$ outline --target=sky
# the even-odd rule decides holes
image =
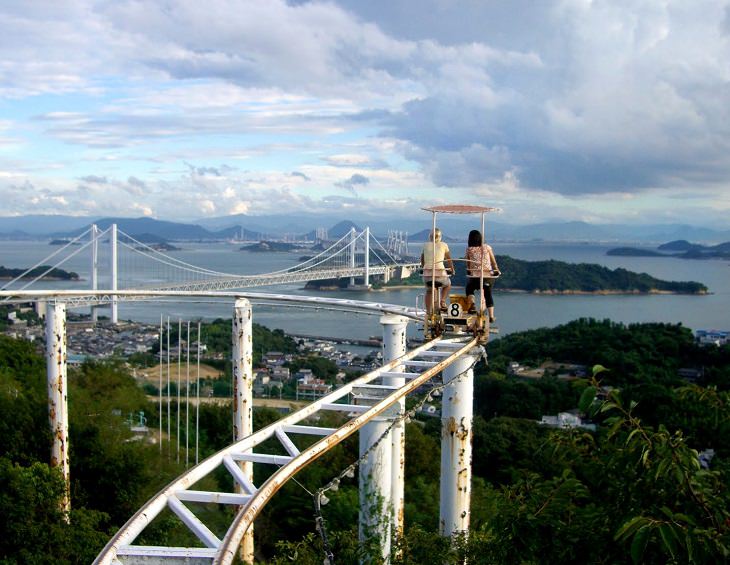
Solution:
[[[730,210],[730,1],[711,0],[341,0],[337,1],[229,0],[26,0],[0,3],[0,215],[51,214],[140,217],[185,221],[243,213],[250,215],[323,213],[342,218],[418,218],[422,207],[450,202],[501,207],[501,222],[682,223],[727,229]]]

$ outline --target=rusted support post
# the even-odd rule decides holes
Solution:
[[[359,477],[359,539],[361,543],[372,542],[376,538],[380,546],[381,558],[372,555],[372,562],[390,563],[391,531],[390,513],[392,508],[391,497],[391,442],[389,433],[376,445],[378,441],[386,432],[392,420],[393,407],[361,427],[359,434],[359,448],[360,456],[367,454],[360,466]],[[380,399],[373,397],[357,404],[373,405]]]
[[[473,381],[473,365],[476,359],[474,353],[463,355],[443,371],[443,381],[448,384],[443,391],[442,402],[441,482],[440,487],[440,534],[449,537],[462,533],[469,533],[472,464]]]
[[[253,406],[252,319],[252,310],[251,303],[246,299],[238,298],[235,303],[232,325],[232,361],[233,387],[233,436],[236,441],[253,434],[253,427],[252,410]],[[254,549],[253,526],[252,524],[244,535],[240,548],[240,556],[244,563],[254,563]],[[249,481],[253,485],[253,462],[240,462],[240,468]],[[246,491],[242,485],[236,485],[236,493],[253,494]]]
[[[402,419],[392,427],[391,434],[391,490],[393,525],[392,533],[396,539],[402,534],[404,525],[404,491],[405,469],[405,427]],[[408,319],[402,316],[392,315],[384,315],[380,319],[383,329],[383,363],[385,364],[406,354],[406,332]],[[402,386],[406,383],[404,377],[383,377],[383,385]],[[397,412],[396,417],[402,415],[405,409],[405,400],[401,399],[395,406]],[[403,371],[403,366],[394,368],[394,372]]]
[[[50,467],[60,469],[65,485],[64,493],[61,502],[61,510],[66,514],[67,520],[70,509],[70,482],[68,444],[67,372],[66,329],[66,310],[65,303],[49,303],[46,315],[46,351],[47,373],[48,408],[52,437],[51,458]]]

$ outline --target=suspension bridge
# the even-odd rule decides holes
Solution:
[[[33,288],[54,269],[62,268],[68,260],[82,253],[89,253],[90,290],[98,290],[103,270],[112,297],[92,293],[69,298],[67,304],[69,308],[110,303],[112,310],[111,321],[117,322],[117,300],[114,291],[135,289],[154,291],[220,291],[334,279],[350,279],[350,285],[368,288],[375,277],[387,283],[393,276],[406,278],[417,265],[404,254],[407,249],[402,236],[389,235],[385,246],[366,228],[358,233],[354,228],[337,240],[320,246],[316,253],[292,266],[271,272],[250,274],[232,273],[206,268],[184,261],[118,229],[115,223],[101,231],[94,225],[6,284],[2,290],[10,289],[22,283],[18,290]],[[53,263],[28,282],[25,278],[33,269]],[[135,299],[125,295],[126,300]]]
[[[311,296],[285,295],[241,290],[251,287],[336,278],[360,278],[366,287],[373,276],[389,277],[398,267],[404,271],[416,265],[386,249],[394,245],[404,248],[401,233],[389,234],[388,246],[382,246],[366,229],[358,234],[354,230],[295,266],[264,274],[229,273],[201,268],[163,253],[111,226],[101,233],[93,226],[68,246],[77,245],[72,254],[91,248],[91,290],[51,290],[9,289],[17,279],[0,291],[0,300],[46,303],[46,352],[50,423],[53,441],[51,463],[62,471],[67,491],[61,509],[70,511],[66,344],[66,309],[111,304],[114,323],[119,300],[214,299],[232,301],[233,443],[187,470],[144,504],[110,539],[94,562],[98,564],[230,564],[238,560],[254,563],[253,528],[262,510],[285,484],[295,480],[295,475],[354,434],[359,434],[358,458],[341,469],[332,469],[332,479],[312,493],[316,529],[322,540],[324,564],[333,565],[337,561],[329,545],[323,507],[341,482],[358,474],[360,542],[377,539],[372,560],[389,564],[395,541],[404,533],[405,425],[439,391],[441,399],[441,459],[439,527],[441,535],[448,538],[469,534],[474,365],[485,356],[483,345],[489,332],[477,337],[468,332],[448,337],[440,335],[408,350],[406,335],[409,323],[427,323],[425,311],[392,304]],[[253,431],[253,308],[255,304],[321,308],[379,316],[383,334],[383,365],[258,431]],[[188,529],[194,542],[185,547],[139,543],[146,529],[162,516],[173,516]],[[120,283],[120,248],[131,257],[142,257],[156,268],[153,284]],[[201,511],[205,505],[222,505],[235,509],[224,531],[206,524]],[[98,289],[99,240],[108,237],[109,289]],[[333,412],[341,414],[339,427],[320,426],[321,416]],[[227,474],[234,488],[210,487],[202,491],[199,485],[221,484],[211,476]],[[254,477],[253,463],[276,467],[263,481]],[[160,375],[160,434],[162,438],[163,389]],[[412,398],[407,411],[405,398]]]

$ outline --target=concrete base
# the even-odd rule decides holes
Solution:
[[[366,291],[371,289],[373,285],[360,285],[357,284],[353,285],[348,285],[347,287],[343,288],[343,290],[354,291]]]

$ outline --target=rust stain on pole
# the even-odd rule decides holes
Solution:
[[[64,492],[61,502],[61,508],[68,522],[70,507],[70,486],[68,448],[68,414],[66,388],[67,371],[66,362],[66,314],[65,303],[53,303],[46,313],[46,335],[48,414],[52,440],[50,459],[51,467],[60,469],[64,482]]]

